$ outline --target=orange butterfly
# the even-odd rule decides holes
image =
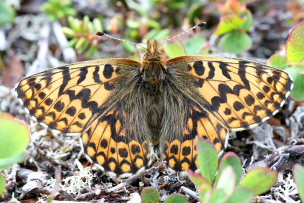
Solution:
[[[25,106],[33,116],[50,127],[68,134],[81,134],[87,154],[107,171],[123,176],[134,173],[146,167],[152,162],[151,157],[155,149],[162,159],[166,160],[169,168],[177,171],[197,168],[196,136],[211,140],[219,151],[223,148],[227,133],[231,130],[241,130],[253,127],[270,118],[280,109],[291,91],[293,83],[288,74],[280,70],[259,63],[241,59],[207,56],[181,56],[164,61],[157,41],[147,41],[147,51],[141,63],[130,59],[104,59],[77,63],[64,66],[42,72],[23,79],[16,88],[19,97]]]

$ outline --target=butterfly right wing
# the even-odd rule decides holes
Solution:
[[[133,76],[137,74],[141,64],[133,60],[125,59],[106,59],[104,60],[88,61],[64,66],[45,71],[28,77],[21,80],[16,89],[18,96],[23,102],[24,106],[28,109],[31,115],[37,118],[37,120],[44,123],[50,127],[66,133],[81,133],[101,114],[109,108],[107,104],[105,104],[114,91],[117,84],[125,78]]]
[[[170,87],[169,92],[175,92],[175,94],[166,97],[165,104],[165,110],[164,114],[167,116],[163,119],[162,125],[168,127],[162,129],[161,140],[161,146],[160,147],[162,159],[167,161],[168,167],[174,171],[185,171],[191,169],[196,170],[198,166],[197,161],[197,155],[198,153],[196,148],[197,144],[197,137],[203,138],[212,142],[219,153],[224,148],[228,131],[217,119],[214,115],[206,111],[198,104],[185,95],[182,94]],[[174,101],[179,101],[178,104]]]

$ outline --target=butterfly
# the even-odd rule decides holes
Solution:
[[[293,86],[292,80],[287,73],[272,67],[256,62],[240,59],[209,56],[181,56],[164,61],[157,41],[147,41],[147,50],[142,62],[124,58],[118,58],[87,61],[63,66],[45,71],[22,79],[16,87],[17,94],[31,115],[51,128],[56,129],[69,135],[81,135],[86,152],[92,160],[102,166],[107,173],[126,176],[142,170],[151,164],[153,154],[158,153],[161,159],[166,161],[169,169],[175,171],[196,170],[197,164],[196,136],[210,140],[220,152],[223,148],[229,131],[241,130],[254,127],[273,116],[282,106],[286,100]]]

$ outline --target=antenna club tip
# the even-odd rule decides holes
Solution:
[[[102,32],[96,32],[96,35],[101,36],[103,36],[107,34],[103,32]]]
[[[206,22],[203,22],[196,25],[199,27],[202,27],[206,25]]]

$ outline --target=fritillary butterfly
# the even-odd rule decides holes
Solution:
[[[147,51],[142,62],[123,58],[94,60],[67,65],[39,73],[21,80],[16,89],[19,97],[32,116],[36,117],[38,121],[45,123],[51,128],[56,129],[68,134],[77,134],[81,135],[87,154],[107,171],[120,175],[126,175],[135,173],[149,165],[151,161],[151,155],[156,148],[162,160],[166,160],[169,168],[178,171],[197,168],[196,136],[211,140],[219,152],[223,147],[228,131],[235,130],[241,130],[253,127],[270,118],[280,109],[291,91],[293,83],[288,74],[280,70],[255,62],[241,59],[207,56],[180,56],[166,61],[162,58],[157,41],[147,41]]]

